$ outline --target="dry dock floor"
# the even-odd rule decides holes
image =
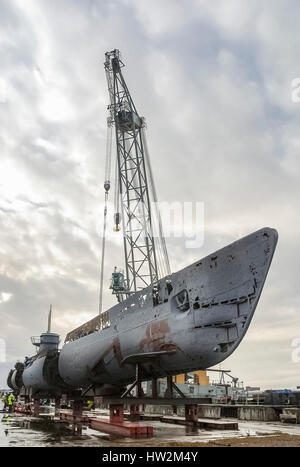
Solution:
[[[226,431],[214,430],[210,431],[157,421],[151,421],[155,434],[154,438],[138,440],[127,438],[118,438],[83,427],[81,434],[74,433],[69,425],[58,421],[50,421],[48,416],[37,418],[16,414],[0,414],[0,446],[92,446],[96,447],[133,446],[169,446],[217,447],[233,446],[300,446],[300,425],[284,424],[277,422],[255,422],[238,420],[239,430]],[[104,417],[105,411],[93,412],[93,416],[98,414]],[[149,424],[149,421],[142,421],[141,424]]]

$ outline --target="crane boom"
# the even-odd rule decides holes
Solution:
[[[116,230],[119,230],[120,216],[122,220],[126,275],[124,292],[127,296],[150,285],[155,288],[159,278],[157,254],[153,231],[150,197],[148,183],[147,162],[145,153],[143,129],[145,125],[144,118],[140,117],[130,94],[122,73],[123,64],[118,50],[114,50],[105,54],[105,67],[110,98],[110,119],[115,128],[117,159],[117,179],[121,213],[115,213]]]

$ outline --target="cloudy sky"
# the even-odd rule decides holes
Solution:
[[[261,300],[247,335],[235,354],[222,364],[248,385],[258,385],[264,388],[294,387],[300,384],[300,363],[292,361],[292,341],[300,336],[299,194],[300,104],[291,82],[300,77],[299,0],[289,0],[138,0],[0,0],[0,227],[0,339],[6,343],[6,363],[0,363],[0,388],[4,384],[8,366],[32,352],[30,337],[45,330],[49,303],[54,307],[53,330],[65,336],[66,332],[96,315],[98,306],[99,267],[108,94],[103,66],[105,51],[119,48],[126,66],[124,73],[139,112],[146,117],[148,142],[160,201],[202,201],[205,208],[205,241],[201,248],[187,250],[184,239],[167,240],[172,271],[176,271],[244,235],[266,226],[278,228],[280,240]],[[113,267],[123,261],[118,239],[110,236],[106,264],[106,285]],[[114,303],[107,288],[104,302],[106,307]]]

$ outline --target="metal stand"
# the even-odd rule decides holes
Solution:
[[[157,383],[157,379],[152,379],[152,398],[154,399],[158,397],[158,390]]]
[[[131,404],[130,407],[130,419],[131,421],[135,421],[140,420],[140,408],[139,404]]]
[[[122,404],[110,404],[109,408],[110,414],[110,423],[123,423],[124,421],[124,405]]]
[[[73,415],[74,419],[78,417],[82,418],[83,406],[83,401],[79,399],[75,400],[74,399],[73,411]]]
[[[78,435],[82,435],[82,424],[84,421],[82,415],[83,417],[83,400],[80,399],[74,400],[73,411],[73,423],[74,421],[73,428],[73,432]]]
[[[59,416],[60,404],[60,398],[55,398],[55,416]]]
[[[165,393],[165,397],[169,398],[173,398],[173,385],[172,376],[168,376],[167,379],[167,389]]]
[[[136,365],[136,377],[135,381],[131,384],[121,396],[121,399],[125,398],[134,388],[136,385],[137,387],[137,396],[138,398],[142,398],[144,397],[144,393],[141,385],[141,381],[140,366],[138,362]]]
[[[173,381],[172,378],[172,376],[168,376],[167,379],[167,384],[166,397],[171,399],[172,397],[173,399],[174,391],[174,390],[179,394],[180,398],[185,399],[186,397]]]
[[[40,410],[40,399],[36,399],[35,397],[34,401],[34,405],[33,403],[34,409],[34,416],[37,417],[39,416]]]
[[[189,424],[193,425],[197,425],[198,419],[198,407],[195,403],[195,405],[185,405],[185,421]]]

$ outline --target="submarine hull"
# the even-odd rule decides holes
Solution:
[[[59,376],[58,371],[58,354],[53,354],[51,355],[39,355],[29,366],[24,369],[23,376],[23,386],[27,394],[31,396],[39,395],[39,397],[45,396],[43,397],[57,396],[61,395],[63,391],[68,389]]]
[[[211,367],[225,360],[237,347],[245,335],[254,313],[262,291],[277,243],[278,235],[275,229],[264,228],[235,242],[174,274],[159,281],[159,300],[154,306],[152,289],[148,287],[108,310],[109,325],[104,329],[79,335],[77,331],[63,347],[61,351],[58,364],[59,374],[67,385],[78,388],[93,384],[97,386],[103,384],[125,385],[135,380],[135,364],[140,363],[142,378],[146,380]],[[168,280],[173,287],[167,286]]]

